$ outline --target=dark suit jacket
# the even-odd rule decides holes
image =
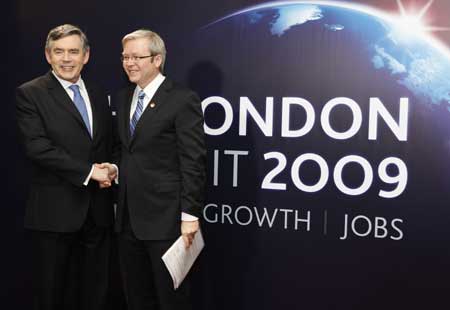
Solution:
[[[85,221],[89,206],[91,206],[93,217],[97,225],[102,226],[113,225],[113,210],[110,189],[99,189],[98,183],[92,180],[87,186],[82,185],[91,169],[93,163],[110,161],[112,152],[112,120],[106,95],[85,81],[92,108],[93,120],[93,138],[91,138],[79,112],[72,101],[57,79],[50,72],[45,75],[37,78],[18,87],[16,94],[16,114],[19,129],[26,154],[31,162],[31,183],[25,218],[25,227],[31,229],[58,232],[72,232],[78,230]]]
[[[203,126],[203,115],[200,102],[196,94],[189,90],[175,84],[166,78],[153,97],[138,122],[133,137],[130,137],[130,108],[135,84],[121,91],[117,97],[117,119],[119,142],[115,151],[116,162],[119,166],[119,197],[116,224],[116,230],[121,231],[124,206],[128,206],[131,226],[137,238],[144,240],[167,240],[180,236],[181,212],[200,217],[204,198],[206,153]]]

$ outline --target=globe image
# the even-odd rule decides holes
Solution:
[[[247,64],[247,69],[255,69],[250,66],[264,59],[266,68],[262,73],[274,75],[286,73],[300,69],[310,69],[307,74],[313,74],[320,70],[330,70],[329,74],[339,74],[338,80],[350,81],[355,75],[363,73],[371,78],[385,74],[391,78],[385,84],[393,82],[403,86],[417,98],[413,101],[420,104],[445,105],[450,110],[450,82],[448,78],[450,67],[450,50],[436,49],[432,44],[417,33],[411,33],[401,25],[395,25],[392,20],[388,20],[368,8],[363,12],[349,5],[341,7],[337,1],[324,4],[307,3],[267,4],[232,14],[208,25],[202,31],[218,37],[215,45],[222,48],[220,41],[226,44],[228,40],[234,40],[239,46],[228,46],[228,57]],[[354,65],[345,71],[336,71],[347,64],[347,60]],[[238,50],[243,56],[252,55],[251,60],[240,57],[233,57]],[[281,67],[277,71],[271,66],[275,63]],[[267,77],[258,73],[259,79]],[[284,71],[284,66],[288,66],[290,70]],[[306,56],[316,56],[307,59]],[[326,56],[335,56],[330,59]]]

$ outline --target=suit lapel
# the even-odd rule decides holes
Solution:
[[[93,141],[98,133],[98,131],[99,118],[98,114],[100,110],[97,106],[98,103],[102,102],[99,97],[99,95],[94,88],[91,87],[89,83],[84,82],[84,84],[86,88],[88,94],[91,107],[92,115],[92,129],[91,127],[92,133],[92,139]]]
[[[60,105],[73,117],[74,117],[79,124],[84,130],[84,131],[89,138],[91,138],[88,129],[87,129],[83,120],[78,110],[73,102],[67,93],[57,79],[53,75],[50,71],[46,74],[48,79],[47,84],[50,95],[54,98],[55,102]]]
[[[167,77],[165,79],[149,102],[149,103],[140,118],[136,126],[134,134],[130,141],[130,146],[136,138],[140,133],[144,124],[151,122],[155,115],[159,111],[161,105],[164,104],[168,95],[170,88],[172,88],[172,83]],[[131,101],[130,104],[131,107]]]

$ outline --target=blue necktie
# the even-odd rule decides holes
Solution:
[[[136,108],[134,113],[130,122],[130,132],[131,136],[133,136],[137,123],[143,112],[143,101],[145,97],[145,93],[141,90],[138,95],[138,99]]]
[[[92,138],[92,133],[88,116],[86,104],[83,98],[80,93],[79,86],[75,84],[74,84],[69,87],[72,91],[74,94],[73,102],[81,115],[87,129]]]

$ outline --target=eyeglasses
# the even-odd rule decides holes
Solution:
[[[156,55],[139,56],[123,56],[123,54],[120,58],[121,61],[124,62],[130,62],[128,61],[138,62],[139,60],[155,56]]]

